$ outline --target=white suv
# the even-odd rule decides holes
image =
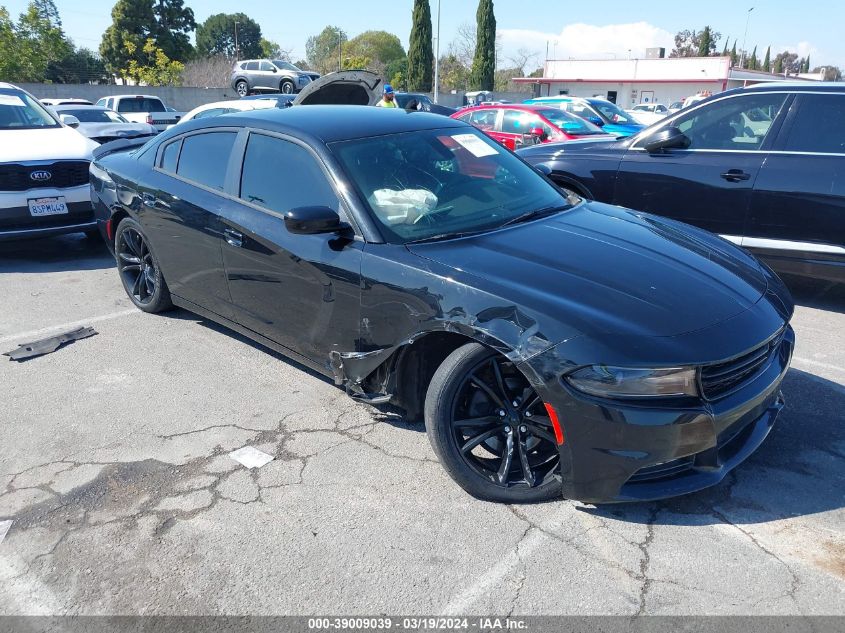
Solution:
[[[79,122],[72,117],[63,117],[64,122],[58,119],[30,94],[10,84],[0,82],[0,241],[67,233],[83,232],[92,236],[99,234],[90,199],[88,171],[93,149],[98,145],[71,127]]]

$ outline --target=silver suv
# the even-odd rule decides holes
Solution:
[[[231,87],[242,97],[257,91],[269,91],[290,94],[297,93],[308,84],[321,76],[317,72],[303,71],[287,61],[262,59],[264,60],[245,60],[236,63],[233,68],[231,78]]]

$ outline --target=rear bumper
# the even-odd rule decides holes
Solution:
[[[90,199],[90,189],[88,184],[65,189],[55,189],[47,188],[18,192],[0,192],[0,241],[6,241],[88,231],[97,228]],[[38,217],[33,217],[30,213],[27,200],[44,197],[64,197],[69,211],[67,214]]]
[[[780,385],[789,367],[794,345],[794,333],[788,326],[779,348],[773,352],[765,367],[739,388],[715,400],[707,401],[692,398],[686,405],[657,405],[601,400],[578,393],[559,379],[541,396],[558,411],[565,439],[560,447],[563,496],[590,503],[606,503],[656,500],[695,492],[716,484],[757,449],[768,435],[783,405]]]

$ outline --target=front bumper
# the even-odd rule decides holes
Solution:
[[[791,327],[787,326],[782,341],[763,368],[739,388],[710,402],[691,398],[688,405],[673,405],[667,401],[657,404],[600,400],[575,391],[561,380],[545,383],[542,397],[557,409],[566,441],[560,446],[563,496],[590,503],[599,503],[654,500],[695,492],[716,484],[757,449],[769,433],[784,403],[780,386],[790,364],[795,339]]]
[[[17,192],[0,192],[0,242],[13,240],[79,232],[86,232],[97,228],[90,199],[89,184],[60,189],[54,188],[43,188]],[[68,208],[68,214],[34,217],[29,212],[28,199],[63,196]]]

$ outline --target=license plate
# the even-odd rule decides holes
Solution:
[[[64,214],[68,214],[68,210],[64,197],[54,197],[52,198],[46,198],[32,199],[28,200],[28,204],[31,215],[35,217]]]

